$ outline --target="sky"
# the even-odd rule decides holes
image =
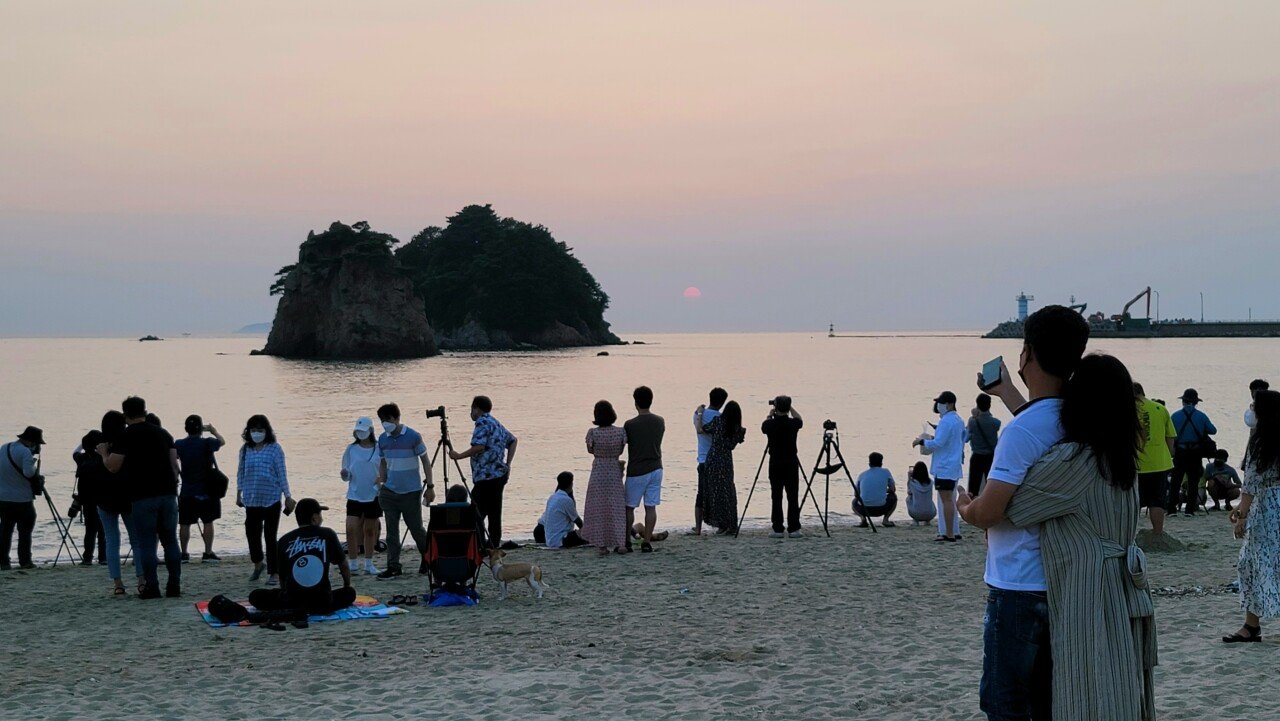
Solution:
[[[6,266],[0,277],[0,336],[216,333],[271,319],[276,301],[266,290],[310,230],[362,220],[405,241],[469,203],[490,203],[499,214],[541,224],[574,249],[613,299],[607,317],[619,332],[791,330],[983,330],[1014,315],[1017,292],[1035,294],[1037,305],[1075,297],[1111,314],[1148,284],[1159,291],[1162,317],[1199,317],[1202,292],[1207,318],[1280,318],[1280,2],[1125,2],[751,2],[271,2],[50,2],[0,4],[0,246]]]

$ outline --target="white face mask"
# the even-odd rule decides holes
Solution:
[[[250,438],[255,444],[259,444],[264,442],[266,438],[266,433],[263,431],[250,431]]]
[[[940,402],[935,403],[935,411],[940,415],[944,415],[949,411],[948,405]]]
[[[381,425],[386,433],[391,434],[397,429],[398,424],[385,421]]]
[[[360,440],[365,440],[369,438],[371,434],[371,431],[366,429],[360,429],[355,431],[355,436]]]
[[[1247,427],[1255,429],[1257,420],[1255,411],[1251,406],[1246,412],[1244,418]]]

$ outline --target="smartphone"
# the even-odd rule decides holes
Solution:
[[[984,364],[982,370],[982,376],[981,389],[985,391],[995,387],[1001,383],[1002,377],[1003,357],[999,356]]]

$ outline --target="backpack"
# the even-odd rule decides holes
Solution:
[[[249,612],[245,607],[223,595],[217,595],[210,600],[207,607],[209,613],[220,622],[230,624],[238,624],[249,619]]]

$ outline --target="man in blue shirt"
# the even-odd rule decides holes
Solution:
[[[473,400],[470,413],[475,424],[470,448],[460,453],[449,448],[450,458],[456,460],[470,458],[473,478],[472,503],[480,522],[488,521],[488,548],[501,548],[501,520],[503,493],[505,486],[509,479],[510,467],[516,451],[517,439],[491,415],[492,403],[487,396],[476,396]]]
[[[1195,388],[1188,388],[1181,397],[1183,408],[1171,415],[1176,434],[1174,456],[1174,465],[1168,499],[1167,513],[1174,515],[1177,511],[1180,493],[1185,504],[1184,515],[1193,516],[1199,504],[1198,485],[1204,473],[1202,460],[1204,456],[1204,443],[1218,431],[1207,415],[1196,409],[1201,400]]]
[[[857,480],[858,493],[853,504],[853,511],[863,517],[858,527],[867,527],[866,517],[876,518],[881,516],[884,520],[881,525],[885,527],[895,527],[890,518],[897,506],[896,486],[891,472],[883,466],[883,455],[877,452],[869,454],[869,468],[860,474]]]
[[[215,453],[223,447],[225,441],[212,425],[205,425],[200,415],[191,415],[186,420],[184,426],[187,436],[174,442],[178,455],[182,482],[178,499],[178,520],[182,562],[189,562],[188,549],[192,525],[198,521],[202,524],[201,533],[205,548],[201,562],[216,563],[221,559],[213,552],[214,522],[221,517],[221,499],[213,496],[206,484],[207,477],[216,466]],[[212,437],[203,437],[204,432],[210,433]]]
[[[923,436],[916,439],[912,446],[922,446],[926,454],[932,455],[931,472],[934,477],[934,485],[939,497],[938,536],[936,540],[949,542],[959,540],[959,517],[955,502],[955,489],[963,474],[964,448],[967,438],[965,425],[956,412],[956,395],[950,391],[944,391],[934,401],[934,411],[941,416],[933,439]]]
[[[386,519],[387,553],[387,568],[376,577],[380,580],[389,580],[402,575],[400,522],[402,517],[422,559],[427,549],[427,534],[422,522],[423,480],[425,476],[425,503],[430,504],[435,498],[430,459],[421,435],[416,431],[400,423],[401,413],[397,405],[392,403],[381,406],[377,412],[384,431],[378,439],[378,452],[381,458],[379,473],[375,482],[379,489],[378,501]],[[419,574],[426,573],[426,563],[424,559],[420,561]]]

